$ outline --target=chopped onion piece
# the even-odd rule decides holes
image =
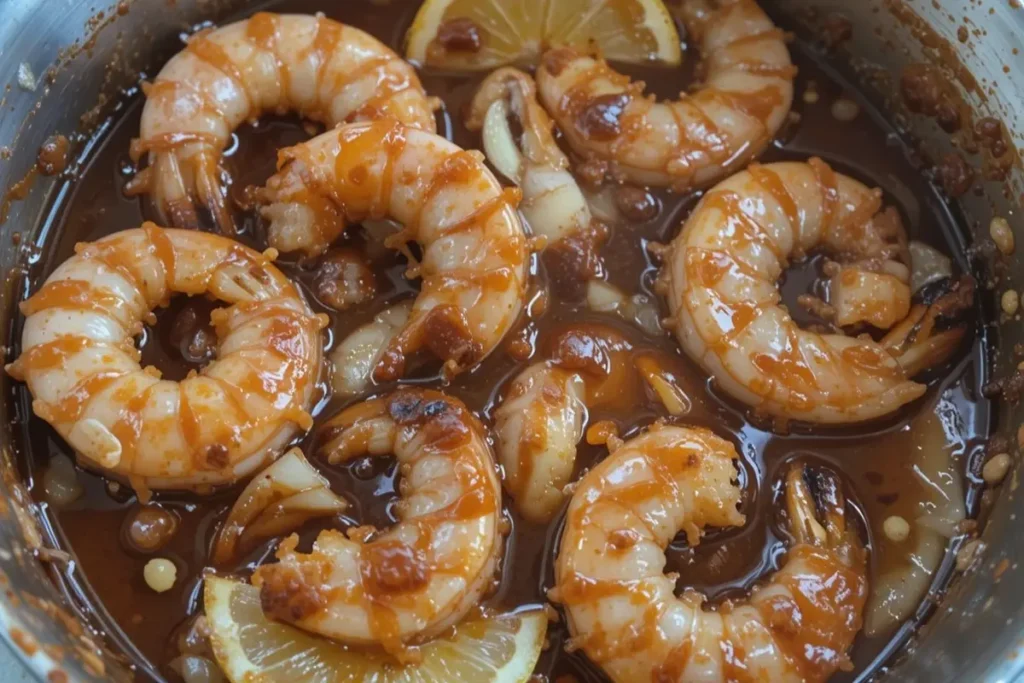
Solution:
[[[916,532],[917,540],[906,567],[887,572],[880,577],[872,588],[865,612],[864,629],[865,635],[872,637],[884,635],[913,614],[932,581],[932,577],[945,552],[946,539],[930,529],[919,527]]]
[[[635,361],[636,367],[671,415],[680,416],[689,413],[692,407],[692,401],[680,387],[672,375],[661,366],[654,358],[647,356],[640,356]]]
[[[631,299],[633,320],[639,328],[652,337],[662,336],[666,334],[665,330],[661,322],[661,315],[658,309],[657,303],[649,296],[641,294],[636,294]]]
[[[952,277],[952,262],[950,258],[929,245],[918,241],[911,241],[908,246],[910,254],[912,270],[910,280],[911,291],[913,295],[925,286],[933,282]]]
[[[618,313],[630,305],[629,299],[622,291],[602,280],[593,279],[587,283],[587,299],[588,307],[595,312]]]
[[[316,488],[294,494],[270,506],[245,529],[240,539],[240,546],[250,546],[260,540],[285,535],[313,517],[328,516],[342,512],[347,504],[327,488]]]
[[[512,182],[518,185],[522,184],[523,164],[522,154],[512,135],[508,122],[509,110],[508,103],[503,99],[497,99],[490,106],[485,115],[482,128],[482,136],[483,146],[489,162],[503,175]]]
[[[372,322],[362,325],[343,340],[339,346],[332,351],[331,358],[334,368],[332,375],[332,387],[339,396],[353,396],[362,392],[369,386],[372,372],[391,340],[404,326],[409,316],[413,302],[407,301],[395,305],[379,313]]]
[[[911,523],[913,549],[902,565],[883,574],[874,585],[865,609],[865,633],[869,636],[884,635],[911,616],[928,590],[934,574],[944,555],[948,539],[955,535],[959,524],[966,514],[962,480],[955,454],[963,451],[965,444],[956,408],[943,398],[931,410],[925,411],[914,421],[910,431],[915,437],[910,463],[918,486],[909,485],[910,492],[916,489],[923,492],[917,502],[919,513]],[[882,552],[901,552],[897,543],[894,547],[879,547]],[[880,545],[887,542],[878,535]]]
[[[613,313],[623,320],[633,324],[646,333],[652,336],[660,336],[666,333],[661,325],[659,312],[656,303],[648,296],[640,294],[630,297],[614,286],[602,280],[595,279],[588,282],[587,287],[587,304],[592,311],[603,313]]]
[[[607,224],[617,224],[622,217],[615,199],[614,186],[609,186],[605,185],[599,192],[583,192],[592,215],[599,220]]]
[[[58,454],[52,457],[42,478],[44,493],[49,503],[58,506],[65,506],[77,500],[84,492],[83,486],[78,478],[78,474],[74,463],[66,456]]]
[[[168,663],[169,668],[176,672],[183,679],[184,683],[225,683],[226,679],[217,664],[206,658],[192,655],[184,655],[175,658]]]
[[[264,539],[288,533],[309,519],[340,513],[347,508],[347,502],[331,492],[328,481],[311,466],[298,448],[294,448],[250,481],[235,503],[217,537],[213,552],[213,564],[219,565],[225,564]]]
[[[30,65],[27,62],[23,62],[19,64],[17,71],[17,81],[20,87],[27,91],[35,91],[37,87],[37,80]]]

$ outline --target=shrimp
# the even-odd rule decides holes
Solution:
[[[321,451],[333,465],[360,456],[394,454],[400,465],[400,500],[394,510],[399,522],[384,532],[362,526],[346,535],[334,530],[321,531],[310,554],[296,552],[297,536],[284,540],[277,551],[278,563],[257,568],[252,583],[260,588],[263,610],[271,617],[346,643],[379,645],[404,661],[414,656],[409,643],[430,638],[459,621],[493,585],[502,549],[501,492],[483,427],[461,402],[435,391],[405,387],[388,396],[357,404],[327,422],[327,441]]]
[[[125,189],[129,195],[150,194],[162,220],[178,227],[197,227],[196,202],[210,210],[219,229],[229,235],[235,229],[222,184],[221,157],[235,130],[245,121],[254,121],[267,112],[282,114],[291,112],[332,127],[345,122],[391,117],[433,133],[435,101],[427,97],[412,66],[369,34],[320,15],[279,15],[259,12],[248,19],[192,35],[185,48],[165,65],[152,84],[144,85],[147,101],[142,113],[140,137],[132,142],[131,155],[135,162],[148,155],[148,167],[140,171]]]
[[[771,681],[781,683],[821,683],[837,670],[852,668],[846,652],[860,628],[867,591],[865,553],[857,536],[846,528],[843,497],[833,475],[821,474],[818,499],[824,512],[824,525],[816,517],[816,504],[799,465],[786,475],[785,490],[791,546],[781,568],[753,589],[746,600],[727,601],[712,612],[703,608],[704,596],[690,588],[675,596],[676,575],[665,574],[665,548],[681,530],[692,547],[699,542],[703,528],[738,526],[745,522],[737,507],[741,496],[733,461],[738,457],[732,444],[703,429],[657,425],[625,443],[582,478],[571,500],[555,569],[556,584],[549,597],[563,604],[572,636],[568,648],[580,648],[614,681]]]
[[[682,19],[702,54],[707,78],[699,88],[675,101],[659,102],[642,94],[644,83],[633,83],[603,62],[566,47],[549,50],[542,58],[536,78],[541,101],[553,117],[573,149],[582,157],[607,163],[613,176],[643,185],[665,186],[680,190],[707,185],[741,167],[762,151],[786,120],[792,101],[794,69],[782,34],[753,0],[685,0],[682,4]]]
[[[389,121],[346,125],[279,153],[278,171],[254,197],[265,205],[261,212],[269,222],[269,243],[282,251],[302,250],[312,254],[321,253],[349,223],[389,217],[405,226],[386,243],[403,250],[410,261],[409,277],[422,277],[422,286],[406,325],[392,341],[373,373],[376,380],[395,380],[403,374],[408,354],[425,348],[444,361],[446,374],[454,375],[486,357],[515,322],[524,304],[528,272],[528,252],[525,233],[515,210],[517,191],[504,191],[476,153],[464,150],[436,135]],[[416,240],[422,249],[422,260],[419,264],[405,245]]]
[[[87,464],[128,480],[140,494],[149,489],[179,489],[231,483],[275,458],[298,430],[313,426],[309,411],[320,372],[325,316],[315,316],[295,286],[270,261],[274,253],[259,254],[229,239],[196,231],[160,228],[148,222],[140,228],[116,233],[93,243],[76,245],[76,254],[59,266],[34,295],[20,305],[25,318],[20,357],[6,368],[13,378],[24,380],[33,396],[33,411],[57,430]],[[161,379],[158,368],[141,368],[133,338],[143,332],[143,323],[155,323],[153,308],[165,305],[174,294],[208,294],[230,305],[211,314],[218,340],[216,360],[180,382]]]
[[[505,473],[504,484],[517,503],[517,508],[525,518],[535,522],[546,522],[552,519],[564,500],[563,490],[571,478],[586,415],[586,389],[584,380],[579,374],[556,366],[549,362],[541,362],[530,366],[514,379],[508,392],[495,413],[495,427],[499,458]]]
[[[596,323],[583,323],[568,327],[549,339],[550,359],[530,365],[513,379],[494,415],[497,451],[504,474],[504,484],[520,514],[529,521],[541,523],[552,520],[567,497],[567,488],[574,470],[578,446],[591,410],[621,414],[623,409],[634,412],[649,400],[677,417],[690,411],[691,400],[680,388],[673,373],[673,356],[636,347],[615,328]],[[604,443],[610,433],[597,422],[596,431],[586,436],[589,444]]]
[[[483,145],[489,161],[506,177],[522,189],[523,196],[519,208],[534,234],[542,238],[548,270],[567,289],[578,289],[581,284],[603,273],[598,251],[608,235],[607,227],[593,218],[587,199],[568,169],[569,162],[551,135],[552,121],[536,100],[536,88],[530,76],[514,68],[507,67],[496,70],[484,80],[471,103],[466,123],[468,130],[483,130]],[[510,115],[517,119],[523,131],[518,141],[513,138],[509,123]]]
[[[761,166],[756,164],[717,185],[705,195],[667,251],[658,289],[667,295],[671,314],[669,322],[685,351],[708,371],[726,392],[757,410],[779,418],[829,424],[858,422],[886,415],[924,394],[925,386],[909,379],[911,372],[921,369],[918,363],[903,365],[892,344],[880,345],[865,335],[854,337],[841,333],[819,333],[799,328],[783,305],[776,283],[791,260],[819,248],[842,260],[831,270],[830,296],[847,320],[884,325],[905,319],[910,312],[909,276],[904,240],[894,233],[894,211],[881,212],[882,193],[836,172],[819,159],[806,162],[786,162]],[[932,360],[944,360],[955,348],[961,336],[951,335],[938,339],[939,347],[928,354]],[[917,337],[923,344],[929,335]]]

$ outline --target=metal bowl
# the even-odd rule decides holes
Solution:
[[[0,188],[11,188],[34,167],[37,151],[49,135],[78,133],[75,151],[81,159],[89,153],[89,137],[109,123],[122,90],[137,85],[139,73],[158,65],[179,47],[178,35],[202,21],[214,20],[241,9],[241,0],[126,0],[102,9],[92,0],[1,0],[0,9],[0,101]],[[865,88],[893,109],[895,119],[936,157],[953,148],[936,123],[901,112],[892,89],[904,64],[930,61],[942,67],[976,114],[1002,119],[1017,149],[1024,151],[1024,57],[1019,53],[1024,33],[1024,10],[1018,0],[964,3],[950,0],[780,0],[773,5],[810,31],[833,13],[840,13],[853,22],[853,39],[844,44],[841,59],[864,76]],[[65,598],[61,575],[39,559],[54,540],[39,518],[15,465],[16,437],[10,426],[28,418],[31,408],[19,399],[6,374],[0,373],[3,398],[0,408],[0,498],[0,636],[40,681],[86,683],[133,679],[125,654],[131,643],[107,643],[97,635],[96,617]],[[925,625],[894,640],[879,676],[882,681],[1014,681],[1024,672],[1024,577],[1018,569],[1024,550],[1013,541],[1017,518],[1024,519],[1024,500],[1015,494],[1016,474],[1010,484],[1001,488],[982,535],[986,549],[975,570],[955,577],[947,590],[931,592],[917,613]],[[0,301],[6,348],[11,348],[17,302],[23,298],[46,235],[47,215],[73,181],[75,162],[61,177],[36,179],[26,197],[0,208],[0,267],[5,275]],[[979,183],[980,190],[958,202],[972,234],[963,236],[969,244],[986,238],[993,215],[1008,216],[1019,243],[1024,243],[1024,223],[1017,215],[1024,179],[1019,162],[1004,182]],[[1024,341],[1024,328],[1015,320],[998,323],[991,290],[985,303],[999,347],[1007,350]],[[1018,405],[997,405],[998,430],[1020,451],[1022,411]],[[1009,352],[990,353],[995,377],[1010,373],[1014,359]],[[1009,285],[1022,289],[1019,256],[1008,262]],[[933,578],[938,588],[953,571],[952,552]]]

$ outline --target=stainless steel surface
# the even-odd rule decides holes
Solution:
[[[21,661],[14,654],[14,653],[5,647],[0,647],[0,679],[6,683],[33,683],[36,679],[34,675],[30,670],[23,666]]]
[[[0,0],[0,83],[10,87],[0,93],[0,149],[0,184],[1,192],[26,175],[42,142],[53,133],[69,134],[104,122],[88,113],[104,98],[113,99],[117,88],[135,84],[135,74],[174,50],[179,32],[200,21],[221,16],[232,4],[201,0],[139,0],[106,7],[91,0]],[[1024,10],[1008,0],[857,0],[782,0],[778,5],[803,17],[812,6],[822,15],[837,10],[853,20],[852,62],[861,66],[876,65],[897,84],[900,65],[913,61],[959,60],[979,85],[964,96],[981,113],[1003,119],[1018,149],[1024,146],[1024,55],[1013,53],[1024,37]],[[957,579],[924,628],[903,649],[885,680],[934,683],[1019,680],[1024,662],[1024,578],[1019,568],[1024,552],[1014,533],[1024,514],[1024,502],[1010,485],[1004,486],[983,537],[988,546],[979,570]],[[0,430],[0,576],[12,590],[0,594],[0,637],[22,643],[12,649],[42,680],[59,668],[75,683],[116,680],[128,673],[113,656],[103,655],[104,671],[98,672],[80,635],[72,633],[53,608],[63,601],[53,582],[60,578],[33,558],[32,548],[50,541],[33,520],[26,493],[13,470],[12,433]],[[7,276],[0,297],[0,314],[8,322],[27,285],[14,266],[35,261],[47,210],[68,186],[64,179],[38,178],[27,199],[12,204],[8,219],[0,228],[0,267]],[[961,204],[975,235],[984,235],[993,212],[1010,218],[1020,244],[1024,244],[1024,221],[1006,197],[1020,203],[1022,180],[1019,167],[1006,187],[986,182],[984,196],[970,196]],[[914,116],[906,123],[936,157],[949,147],[949,139],[933,123]],[[0,404],[0,422],[10,424],[27,416],[28,406],[14,403],[6,375],[0,375],[5,398]],[[999,429],[1016,443],[1016,429],[1024,416],[1020,407],[1000,406]],[[1001,349],[1024,341],[1020,321],[1009,321],[998,328]],[[39,84],[33,92],[18,85],[18,67],[35,75]],[[1017,255],[1009,270],[1019,290],[1024,282],[1024,270]],[[1009,352],[998,355],[994,375],[1006,374],[1013,359]],[[88,633],[90,616],[67,604],[65,614],[83,618]],[[957,40],[960,25],[969,31],[967,42]],[[921,24],[904,14],[907,8],[918,14]],[[0,681],[12,680],[1,664]],[[946,40],[926,46],[930,35]],[[939,574],[952,570],[950,557]],[[996,580],[994,569],[1008,567]]]

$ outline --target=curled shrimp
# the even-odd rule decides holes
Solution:
[[[556,48],[544,54],[536,78],[541,99],[574,150],[584,158],[606,161],[613,176],[640,184],[672,187],[678,190],[705,185],[743,166],[763,150],[784,122],[791,106],[795,71],[781,33],[753,0],[686,0],[681,4],[684,23],[698,46],[706,66],[706,77],[699,87],[675,101],[659,102],[642,94],[644,83],[634,83],[603,62],[568,48]]]
[[[846,321],[887,326],[908,317],[911,302],[904,241],[893,229],[894,211],[881,212],[882,193],[834,171],[818,158],[805,163],[791,162],[752,166],[711,188],[693,212],[666,254],[659,288],[666,292],[672,316],[670,322],[684,350],[704,367],[727,393],[763,412],[780,418],[830,424],[857,422],[886,415],[924,394],[925,386],[908,379],[921,365],[891,350],[898,344],[879,345],[869,337],[801,330],[782,304],[777,282],[791,260],[820,248],[839,259],[828,284],[837,315]],[[963,331],[930,340],[939,344],[927,357],[942,361],[955,349]],[[928,335],[916,338],[924,344]]]
[[[235,129],[246,121],[254,121],[267,112],[293,112],[331,127],[346,122],[391,116],[412,126],[434,132],[433,101],[426,96],[413,68],[383,44],[365,32],[319,15],[282,15],[260,12],[250,18],[191,36],[186,47],[165,65],[152,84],[144,86],[147,101],[142,113],[140,137],[132,142],[131,153],[135,162],[148,155],[148,165],[126,187],[128,194],[150,194],[162,220],[178,227],[197,227],[196,202],[210,210],[220,230],[229,234],[234,226],[221,183],[221,157]]]
[[[550,596],[564,605],[572,638],[569,647],[582,649],[614,681],[776,681],[780,683],[821,683],[837,670],[852,667],[846,653],[859,629],[867,591],[865,554],[857,536],[846,528],[843,496],[832,476],[821,476],[818,499],[824,511],[824,525],[816,517],[816,505],[801,467],[795,466],[786,475],[785,492],[792,542],[781,568],[754,588],[746,600],[728,601],[713,611],[703,609],[704,596],[691,588],[675,596],[676,576],[664,573],[666,547],[681,530],[691,546],[698,543],[704,528],[738,526],[745,520],[737,510],[741,489],[734,483],[736,451],[731,444],[706,430],[658,425],[626,442],[582,478],[571,500],[555,569],[556,584]]]
[[[624,405],[632,410],[650,400],[677,417],[690,411],[691,400],[677,385],[672,369],[675,365],[671,356],[636,347],[615,328],[595,323],[584,323],[567,327],[549,340],[551,351],[549,360],[534,363],[514,377],[494,414],[496,449],[504,474],[503,483],[520,514],[529,521],[543,523],[551,521],[568,496],[567,489],[574,470],[578,446],[591,410],[621,410]],[[610,433],[616,439],[614,428],[607,432],[598,421],[596,433],[586,435],[589,444],[604,443]]]
[[[537,102],[535,85],[529,75],[509,66],[493,71],[481,84],[471,103],[466,123],[468,130],[482,130],[483,144],[488,159],[502,174],[521,188],[523,196],[518,208],[535,235],[542,238],[550,273],[569,288],[577,288],[588,280],[600,276],[602,270],[598,251],[607,237],[607,228],[593,218],[587,199],[568,169],[569,161],[551,136],[552,120]],[[517,141],[513,135],[508,121],[512,116],[517,120],[523,130]]]
[[[391,218],[404,226],[400,232],[387,238],[386,244],[403,250],[410,261],[409,276],[423,278],[407,324],[390,343],[374,372],[375,380],[395,379],[403,374],[408,354],[424,348],[445,361],[448,375],[464,370],[490,353],[516,320],[525,300],[528,258],[525,232],[515,210],[516,191],[504,191],[476,153],[463,150],[439,136],[390,121],[350,124],[280,152],[278,173],[253,195],[263,204],[273,248],[319,254],[351,223],[369,219]],[[415,240],[422,249],[422,262],[417,262],[405,244]]]
[[[33,396],[33,411],[55,428],[87,464],[125,478],[139,491],[231,483],[276,457],[298,429],[309,429],[313,423],[309,411],[320,372],[323,317],[314,315],[294,285],[270,261],[272,254],[260,254],[227,238],[190,230],[163,229],[148,223],[137,229],[119,232],[93,243],[78,243],[75,255],[58,267],[35,294],[20,305],[25,318],[21,356],[6,369],[13,377],[24,380]],[[143,323],[155,323],[153,308],[165,305],[174,294],[208,294],[230,305],[211,314],[218,339],[216,360],[180,382],[162,380],[156,367],[141,368],[134,338],[143,331]]]
[[[549,362],[541,362],[530,366],[515,378],[501,404],[495,412],[495,428],[499,458],[504,470],[504,484],[524,517],[535,522],[549,522],[561,506],[565,496],[563,490],[571,478],[586,415],[586,386],[580,374],[556,366]]]
[[[493,585],[502,547],[501,496],[495,468],[482,425],[461,402],[435,391],[402,388],[390,396],[356,404],[326,423],[328,441],[320,450],[334,464],[364,455],[394,454],[399,463],[401,499],[394,510],[399,522],[383,532],[364,526],[344,534],[334,530],[322,531],[309,554],[296,552],[297,536],[284,540],[277,551],[278,563],[262,566],[254,573],[253,584],[260,587],[263,609],[269,616],[346,643],[379,645],[403,660],[415,655],[407,649],[414,640],[428,639],[460,620]]]

